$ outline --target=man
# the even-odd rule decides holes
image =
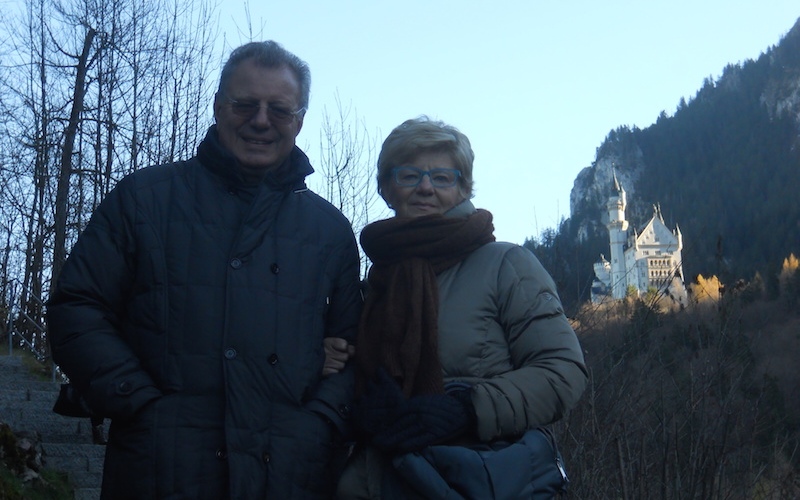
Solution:
[[[329,498],[333,489],[331,458],[353,394],[350,368],[322,377],[325,358],[322,339],[335,336],[353,342],[361,304],[356,243],[348,221],[335,208],[307,189],[303,179],[313,171],[306,156],[295,144],[309,100],[310,76],[307,65],[275,42],[249,43],[233,51],[222,72],[214,104],[215,122],[189,161],[143,169],[123,179],[100,205],[71,253],[47,308],[53,357],[95,412],[111,418],[101,497],[108,499],[264,499]]]

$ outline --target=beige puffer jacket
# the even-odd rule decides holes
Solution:
[[[566,318],[552,279],[532,252],[515,244],[496,242],[481,247],[459,264],[437,275],[440,293],[439,324],[439,352],[446,382],[463,381],[473,385],[472,399],[478,418],[478,437],[483,441],[518,435],[527,429],[556,421],[575,405],[585,388],[587,375],[581,348],[576,335]],[[448,212],[447,216],[465,216],[476,210],[470,201],[465,201]]]

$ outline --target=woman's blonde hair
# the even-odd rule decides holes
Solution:
[[[377,178],[379,194],[391,182],[392,168],[400,166],[407,162],[413,161],[419,154],[429,152],[442,152],[450,155],[456,167],[461,173],[458,184],[462,195],[468,199],[473,197],[473,182],[472,175],[474,156],[469,139],[456,128],[441,121],[432,120],[424,115],[417,118],[407,120],[393,130],[384,141],[378,159],[378,171]]]

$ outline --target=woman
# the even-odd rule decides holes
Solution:
[[[368,291],[359,331],[356,359],[361,377],[354,419],[364,445],[355,455],[342,476],[338,498],[432,497],[423,478],[409,477],[403,467],[402,460],[420,458],[418,452],[433,445],[452,444],[476,447],[516,441],[527,431],[554,422],[575,405],[585,387],[587,377],[580,345],[564,314],[553,280],[531,252],[515,244],[495,242],[491,214],[471,204],[473,154],[468,138],[452,126],[423,117],[401,123],[385,140],[378,161],[378,189],[396,217],[370,224],[361,234],[362,247],[373,263],[368,280]],[[470,496],[469,488],[459,494]]]

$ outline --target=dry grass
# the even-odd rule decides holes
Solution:
[[[589,387],[581,402],[557,427],[572,481],[571,497],[582,499],[747,499],[800,498],[800,403],[797,397],[800,380],[800,317],[780,302],[744,301],[733,295],[722,302],[693,306],[684,311],[664,313],[639,301],[629,300],[601,307],[586,306],[574,321],[591,374]]]

